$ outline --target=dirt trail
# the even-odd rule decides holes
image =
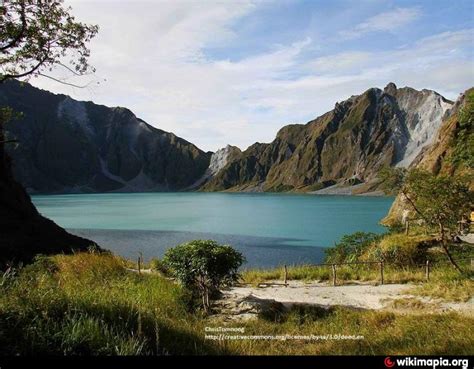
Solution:
[[[464,303],[458,302],[445,302],[441,300],[426,297],[411,295],[410,291],[415,286],[408,284],[400,284],[374,285],[364,284],[337,286],[330,286],[324,283],[307,283],[299,281],[290,281],[288,286],[272,283],[258,287],[251,286],[233,287],[223,292],[223,298],[216,303],[216,307],[225,315],[245,319],[253,317],[263,310],[279,304],[286,308],[296,304],[307,304],[325,308],[340,306],[357,309],[384,310],[397,310],[412,313],[443,312],[456,311],[465,314],[474,315],[474,299]]]

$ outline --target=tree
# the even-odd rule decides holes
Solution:
[[[90,52],[86,44],[98,33],[98,26],[77,22],[70,13],[71,7],[64,8],[62,0],[37,1],[17,0],[4,1],[0,9],[1,24],[0,33],[0,83],[13,78],[21,78],[41,75],[46,76],[41,72],[45,69],[51,71],[54,66],[61,66],[76,75],[81,75],[94,70],[88,63]],[[55,77],[45,76],[51,79]]]
[[[219,290],[222,286],[229,285],[238,280],[239,276],[238,269],[245,260],[242,254],[231,247],[226,245],[220,245],[214,241],[210,240],[197,240],[182,244],[168,250],[163,258],[163,262],[174,276],[185,286],[192,291],[197,291],[202,301],[203,308],[207,312],[210,306],[209,299],[211,295]]]
[[[41,75],[66,84],[72,84],[44,74],[56,67],[62,68],[70,75],[83,75],[95,70],[88,64],[89,52],[87,44],[97,33],[98,27],[77,22],[70,12],[70,8],[65,8],[60,0],[6,0],[0,2],[0,86],[11,79],[27,80],[32,77]],[[18,113],[3,105],[0,109],[0,221],[0,266],[3,261],[20,260],[29,261],[35,253],[69,252],[73,249],[79,250],[87,248],[93,242],[70,234],[38,213],[27,193],[13,178],[10,159],[5,152],[5,145],[15,140],[4,140],[4,125]]]
[[[396,195],[401,189],[404,183],[407,172],[406,168],[396,167],[383,167],[380,171],[378,176],[381,181],[381,187],[384,192],[388,195]]]
[[[56,66],[61,66],[74,75],[82,75],[95,70],[88,63],[90,52],[86,44],[98,33],[98,26],[77,22],[70,13],[71,7],[64,8],[62,0],[37,1],[17,0],[3,1],[0,10],[0,85],[10,79],[27,79],[33,76],[44,76],[62,83],[71,84],[42,73],[45,69],[50,71]],[[4,130],[4,125],[11,119],[12,111],[5,107],[0,110],[0,176],[5,176],[8,170],[7,159],[3,146],[11,141],[5,141]]]
[[[416,214],[423,220],[423,224],[428,228],[436,230],[440,241],[445,252],[450,262],[460,272],[462,271],[453,258],[448,248],[448,243],[458,232],[458,225],[469,213],[474,201],[474,194],[469,187],[469,180],[460,176],[436,175],[424,170],[414,169],[409,172],[401,191]]]

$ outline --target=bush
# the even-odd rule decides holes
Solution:
[[[382,238],[378,244],[373,246],[366,250],[363,258],[367,260],[383,260],[387,262],[396,264],[401,266],[412,265],[425,262],[427,257],[427,251],[429,247],[433,246],[434,242],[432,237],[423,235],[409,236],[400,233],[396,234],[389,234]]]
[[[231,284],[239,279],[238,269],[245,260],[242,254],[234,249],[230,246],[220,245],[214,241],[210,240],[195,240],[175,247],[168,250],[165,255],[163,261],[166,266],[175,277],[184,285],[192,291],[198,291],[205,311],[209,310],[209,297],[213,294],[218,291],[220,287]]]
[[[149,263],[150,267],[151,270],[159,272],[164,275],[168,275],[169,273],[169,271],[167,267],[163,261],[159,259],[155,258],[152,258]]]
[[[339,243],[338,243],[333,247],[325,250],[326,257],[326,261],[330,263],[334,263],[353,262],[358,260],[358,259],[369,246],[380,239],[380,235],[374,233],[360,232],[356,232],[349,235],[344,235]]]

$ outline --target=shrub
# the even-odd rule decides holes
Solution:
[[[230,246],[220,245],[214,241],[210,240],[195,240],[175,247],[168,250],[165,255],[163,261],[165,265],[169,268],[172,274],[184,285],[193,291],[197,290],[202,300],[202,303],[205,311],[209,310],[209,296],[218,291],[221,286],[228,285],[234,282],[239,278],[238,269],[245,260],[242,254],[234,249]]]
[[[151,270],[159,272],[163,274],[164,275],[168,275],[169,273],[169,271],[167,267],[163,261],[157,258],[152,258],[149,263],[150,267]]]
[[[360,232],[356,232],[349,235],[344,235],[339,243],[338,243],[333,247],[325,250],[326,257],[326,261],[332,263],[352,262],[357,260],[368,247],[375,242],[380,239],[381,236],[374,233]]]
[[[404,265],[412,265],[426,261],[427,249],[433,245],[433,237],[421,235],[409,236],[399,233],[397,234],[389,234],[382,238],[378,244],[367,249],[363,256],[364,259],[369,260],[383,260],[390,263],[394,263],[401,266]]]

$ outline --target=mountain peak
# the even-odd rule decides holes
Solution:
[[[392,94],[396,93],[397,87],[394,82],[390,82],[385,86],[384,91],[384,93],[391,95],[394,95]]]

